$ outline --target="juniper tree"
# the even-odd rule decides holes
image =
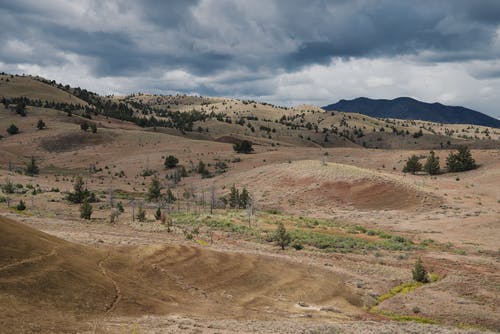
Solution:
[[[459,172],[471,170],[477,168],[477,166],[468,147],[464,145],[458,147],[458,153],[450,153],[446,160],[447,168],[449,172]]]
[[[239,196],[239,207],[242,208],[246,208],[250,201],[250,196],[246,188],[244,187],[241,192]]]
[[[141,203],[138,208],[138,212],[136,216],[139,222],[144,222],[146,219],[146,212],[143,207]]]
[[[90,220],[91,218],[92,212],[93,212],[91,204],[89,203],[87,199],[85,199],[81,205],[80,210],[80,217],[83,219]]]
[[[425,283],[429,282],[428,274],[424,266],[423,265],[421,258],[419,257],[416,262],[412,271],[412,275],[414,280],[418,282]]]
[[[275,232],[274,239],[277,245],[281,247],[282,250],[284,250],[286,246],[290,245],[291,240],[291,236],[290,235],[286,230],[283,224],[284,223],[279,223],[279,224]]]
[[[178,160],[175,156],[171,155],[170,155],[166,157],[165,160],[164,164],[166,168],[171,169],[172,169],[176,167],[179,161]]]
[[[233,185],[230,190],[229,199],[229,204],[231,208],[238,208],[240,203],[239,196],[239,191],[234,184]]]
[[[436,157],[434,151],[430,151],[430,154],[426,161],[426,162],[423,167],[426,172],[431,175],[435,175],[439,174],[440,170],[440,166],[439,157]]]
[[[149,201],[153,201],[158,202],[160,199],[162,195],[161,196],[161,191],[162,187],[158,178],[155,176],[152,180],[148,190],[148,193],[146,195],[146,199]]]
[[[36,161],[33,155],[31,158],[29,162],[27,164],[25,170],[25,174],[31,176],[38,175],[39,173],[39,168],[36,164]]]
[[[7,129],[6,131],[11,135],[14,135],[19,133],[19,129],[16,125],[12,123]]]
[[[40,119],[40,121],[39,119],[37,123],[37,127],[39,130],[43,130],[46,126],[45,122],[44,121]]]
[[[405,167],[404,165],[403,172],[405,173],[409,173],[407,172],[414,174],[417,172],[422,170],[422,165],[419,161],[418,157],[416,155],[412,155],[407,161]]]

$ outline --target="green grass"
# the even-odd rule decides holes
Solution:
[[[410,251],[415,249],[415,245],[409,240],[400,236],[391,235],[382,231],[368,230],[361,226],[347,226],[331,219],[322,219],[284,215],[273,212],[258,212],[254,218],[252,225],[248,227],[246,212],[238,210],[218,210],[211,214],[197,214],[190,212],[171,213],[175,224],[207,228],[254,237],[257,242],[270,241],[278,223],[283,223],[292,237],[292,243],[328,252],[348,253],[363,252],[373,250],[402,251]],[[374,236],[373,238],[359,236],[359,234]]]
[[[413,250],[413,244],[407,240],[403,241],[399,241],[398,239],[368,240],[352,236],[340,235],[335,235],[318,232],[299,230],[290,231],[292,239],[306,245],[330,252],[338,252],[343,253],[350,252],[354,252],[358,250],[382,250],[404,251]]]

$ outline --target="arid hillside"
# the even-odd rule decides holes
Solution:
[[[326,112],[316,106],[281,107],[255,101],[182,95],[168,96],[137,94],[126,96],[101,96],[80,88],[70,87],[41,78],[1,75],[0,80],[0,278],[0,332],[165,333],[476,333],[500,330],[499,316],[500,164],[499,129],[467,125],[452,125],[406,120],[372,118],[353,113]],[[465,145],[474,163],[470,171],[452,171],[447,163],[461,145]],[[431,175],[423,169],[403,172],[410,160],[424,166],[431,156],[441,169]],[[412,273],[419,257],[428,274],[422,283]],[[245,143],[251,150],[239,150]]]

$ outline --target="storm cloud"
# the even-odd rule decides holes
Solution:
[[[495,93],[500,87],[500,1],[491,0],[407,1],[395,0],[275,1],[231,1],[217,0],[163,1],[152,0],[142,1],[123,0],[107,1],[18,0],[0,2],[0,71],[40,75],[107,94],[136,92],[167,93],[182,92],[258,99],[288,105],[301,103],[328,104],[338,99],[362,96],[389,98],[404,95],[430,101],[464,105],[500,117],[499,98]]]

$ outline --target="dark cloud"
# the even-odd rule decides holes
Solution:
[[[106,1],[90,0],[75,1],[53,0],[0,1],[0,61],[6,69],[19,64],[29,64],[42,67],[68,65],[68,55],[80,56],[92,77],[152,77],[159,81],[164,73],[178,69],[190,75],[184,80],[205,79],[179,86],[195,87],[203,94],[229,94],[228,90],[245,95],[270,95],[278,89],[279,82],[271,80],[273,76],[296,72],[313,65],[330,65],[334,59],[389,59],[403,56],[410,57],[417,63],[458,63],[499,59],[500,45],[500,0],[429,0],[413,1],[391,0],[287,0],[258,0],[254,1],[226,0],[143,1],[123,0]],[[481,70],[477,77],[481,79],[497,77],[497,71],[490,75],[487,70]],[[152,88],[164,87],[159,83],[155,83]]]

